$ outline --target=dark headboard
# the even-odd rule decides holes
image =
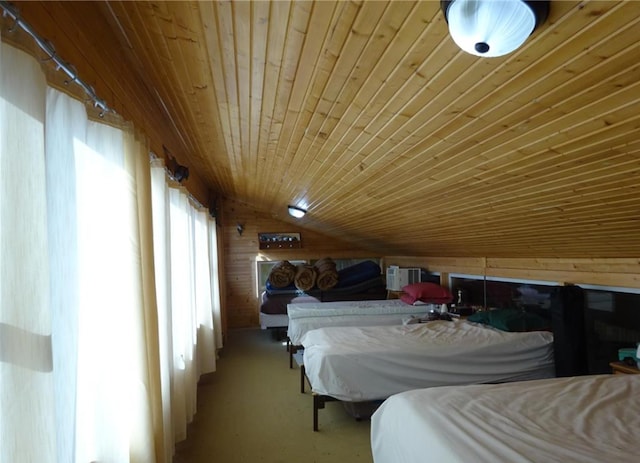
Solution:
[[[584,314],[585,310],[585,301],[584,290],[577,285],[554,287],[551,297],[551,313],[554,338],[554,350],[556,369],[556,376],[575,376],[588,374],[587,346]]]

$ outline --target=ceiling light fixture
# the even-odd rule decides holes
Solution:
[[[290,205],[288,207],[288,211],[290,215],[296,218],[301,218],[305,215],[307,211],[303,209],[296,206]]]
[[[448,23],[450,35],[456,44],[463,50],[474,55],[484,57],[494,57],[506,55],[512,52],[522,45],[535,29],[547,19],[549,11],[549,1],[503,0],[441,0],[441,8]]]

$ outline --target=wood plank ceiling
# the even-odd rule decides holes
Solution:
[[[108,103],[167,138],[161,142],[204,181],[214,196],[235,198],[286,222],[288,203],[306,207],[309,212],[299,225],[391,255],[527,257],[640,257],[640,1],[552,1],[549,18],[518,51],[501,58],[479,58],[462,52],[451,39],[438,1],[219,1],[140,2],[109,1],[105,2],[17,2],[25,17],[58,47],[58,52],[83,57],[77,69],[95,77],[95,85]],[[126,104],[147,105],[142,117]]]

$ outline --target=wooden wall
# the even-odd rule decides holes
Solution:
[[[441,281],[446,283],[448,274],[457,273],[494,277],[545,281],[563,284],[582,284],[608,286],[627,288],[640,288],[640,258],[586,258],[580,259],[526,258],[442,258],[395,256],[386,256],[384,260],[384,266],[397,265],[405,267],[422,267],[441,274]]]
[[[338,258],[369,258],[382,257],[369,250],[355,248],[353,244],[330,239],[325,236],[259,212],[242,202],[224,199],[218,202],[218,210],[219,234],[224,250],[221,267],[221,288],[225,328],[255,327],[259,325],[259,299],[256,290],[256,260],[277,260],[316,259],[325,257]],[[258,233],[278,233],[281,232],[301,232],[302,249],[259,250]],[[237,224],[243,225],[244,229],[241,235],[237,231]]]

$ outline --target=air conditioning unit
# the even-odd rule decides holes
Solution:
[[[404,286],[409,284],[416,283],[421,281],[421,268],[401,268],[398,266],[388,266],[386,274],[386,284],[387,290],[394,291],[401,291]]]

